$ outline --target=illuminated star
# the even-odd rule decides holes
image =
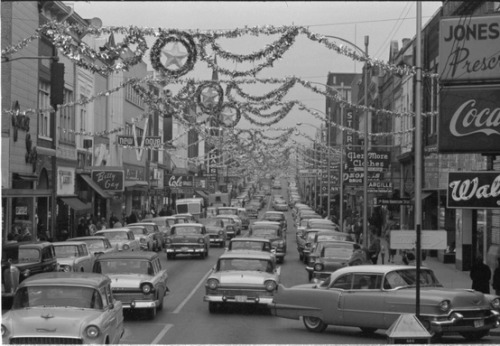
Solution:
[[[208,87],[201,93],[202,97],[202,101],[204,105],[212,107],[217,103],[216,99],[218,98],[219,94],[214,88],[210,87]]]
[[[183,64],[182,60],[186,58],[189,54],[186,52],[181,52],[179,49],[179,43],[175,42],[171,51],[163,51],[163,53],[166,57],[167,58],[166,65],[167,68],[172,65],[176,65],[178,68],[182,68]]]

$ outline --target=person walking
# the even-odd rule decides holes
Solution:
[[[370,258],[373,264],[377,264],[378,260],[378,257],[380,253],[381,249],[380,239],[377,236],[370,245],[368,249],[370,256]]]
[[[383,245],[381,245],[380,256],[382,264],[385,264],[385,246]]]
[[[494,271],[492,283],[492,285],[496,295],[500,295],[500,256],[497,260],[498,264],[495,270]]]
[[[354,223],[353,229],[355,237],[355,241],[356,243],[360,243],[361,237],[361,235],[363,231],[362,222],[361,224],[361,219],[357,219],[355,225]]]
[[[482,257],[478,256],[475,261],[471,268],[470,275],[471,280],[472,278],[472,289],[483,293],[490,294],[490,287],[491,271],[489,267],[483,261]]]

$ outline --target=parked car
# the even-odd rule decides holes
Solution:
[[[160,228],[155,222],[149,221],[151,222],[147,222],[143,220],[143,221],[137,223],[129,224],[128,223],[127,227],[136,226],[143,226],[147,229],[148,233],[152,235],[153,240],[153,244],[152,251],[159,251],[163,249],[165,241],[164,242],[164,237],[161,231],[160,232]]]
[[[312,228],[330,230],[340,232],[340,228],[337,224],[332,221],[328,219],[321,219],[314,218],[310,219],[307,219],[306,229],[314,229]]]
[[[53,244],[59,267],[59,271],[68,272],[91,272],[95,259],[94,255],[90,252],[86,243],[81,241],[65,241],[61,242],[54,242]]]
[[[281,225],[285,233],[287,230],[287,221],[284,213],[279,211],[266,211],[263,216],[262,219],[264,221],[272,221],[279,222]]]
[[[215,244],[221,246],[219,247],[224,247],[226,243],[227,237],[226,228],[223,221],[219,219],[215,218],[209,218],[205,219],[200,219],[200,223],[201,223],[205,226],[206,230],[210,237],[210,244]]]
[[[312,279],[321,280],[327,279],[331,273],[341,268],[348,266],[353,253],[353,246],[354,242],[334,241],[328,241],[320,243],[322,244],[318,250],[317,254],[315,257],[314,261],[310,261],[306,266],[306,270],[308,274],[308,280],[311,281]]]
[[[283,230],[279,222],[267,221],[256,221],[251,227],[249,232],[249,236],[252,237],[266,238],[270,240],[276,256],[278,263],[283,263],[287,251],[286,238],[286,234]]]
[[[83,237],[77,237],[68,239],[68,241],[81,241],[86,243],[90,252],[96,257],[104,253],[114,252],[118,250],[110,243],[109,239],[103,236],[85,236]]]
[[[125,227],[128,228],[133,232],[135,239],[138,239],[140,247],[141,250],[146,251],[153,251],[155,248],[155,242],[154,235],[153,233],[148,231],[147,227],[143,225],[131,224],[129,224]]]
[[[249,217],[246,209],[242,207],[238,207],[238,216],[241,220],[242,224],[242,228],[245,230],[248,230],[250,223],[250,219]]]
[[[280,269],[276,267],[274,256],[270,253],[250,251],[228,251],[220,256],[205,284],[205,292],[204,301],[209,303],[209,311],[213,313],[218,311],[219,307],[229,304],[239,303],[244,304],[255,304],[268,305],[272,303],[273,296],[280,281]]]
[[[241,234],[241,229],[239,229],[236,221],[232,215],[218,215],[214,218],[220,220],[224,223],[224,224],[226,228],[227,239],[231,239],[236,236]]]
[[[58,271],[58,265],[53,243],[45,242],[17,242],[2,245],[2,298],[12,298],[18,285],[25,279],[36,274],[46,272]]]
[[[123,227],[121,228],[117,228],[100,230],[94,233],[95,236],[103,236],[107,238],[117,251],[140,251],[139,240],[135,238],[134,233],[129,228]]]
[[[177,218],[173,216],[160,216],[158,217],[143,219],[142,222],[152,222],[156,224],[159,228],[161,235],[162,233],[163,239],[163,248],[165,248],[166,244],[166,240],[168,235],[170,231],[170,227],[175,224],[178,223],[186,223],[188,222],[186,218]]]
[[[146,310],[150,318],[154,318],[157,312],[163,308],[164,297],[170,293],[167,284],[168,275],[166,269],[162,267],[158,253],[146,251],[139,252],[125,252],[105,254],[101,255],[96,261],[94,265],[93,272],[106,275],[111,278],[111,288],[116,299],[121,301],[124,309],[131,310]]]
[[[2,315],[2,344],[118,344],[124,332],[122,303],[114,299],[111,289],[111,279],[105,275],[90,273],[73,273],[54,272],[50,273],[41,273],[22,282],[16,292],[11,310]]]
[[[358,327],[364,332],[370,333],[380,329],[388,329],[403,314],[413,314],[415,310],[416,267],[400,265],[367,265],[341,268],[334,272],[324,281],[319,284],[307,284],[286,288],[280,285],[271,310],[273,315],[293,319],[301,318],[307,330],[315,332],[322,332],[330,325]],[[420,322],[436,337],[447,334],[459,334],[470,340],[479,340],[499,325],[499,316],[500,298],[468,289],[457,289],[443,288],[431,269],[421,267],[419,275],[421,304],[420,309]]]
[[[245,209],[249,218],[255,219],[258,218],[259,211],[259,207],[254,204],[253,205],[250,201],[245,207]]]
[[[208,257],[210,245],[210,238],[204,225],[199,223],[180,223],[171,227],[170,235],[167,237],[166,248],[167,259],[175,259],[176,256],[180,254],[195,255],[200,255],[202,259]]]

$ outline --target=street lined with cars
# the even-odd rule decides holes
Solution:
[[[326,236],[340,234],[332,229],[319,231],[325,235],[325,239],[310,238],[317,243],[310,250],[315,262],[305,265],[299,258],[295,235],[296,229],[291,208],[283,214],[288,227],[284,228],[282,223],[274,221],[263,221],[265,212],[272,209],[272,197],[265,196],[265,207],[259,211],[257,220],[252,220],[248,230],[243,230],[241,234],[225,241],[225,246],[221,248],[219,242],[207,242],[209,251],[205,252],[205,239],[210,238],[209,221],[200,218],[199,223],[176,223],[166,233],[167,247],[159,252],[140,251],[125,251],[96,255],[95,271],[103,273],[102,264],[114,258],[116,271],[123,270],[121,274],[109,274],[112,278],[110,289],[123,310],[124,330],[120,343],[127,344],[278,344],[329,344],[336,343],[375,344],[386,343],[385,329],[373,330],[373,326],[360,325],[370,333],[364,333],[358,328],[326,319],[319,321],[309,316],[304,320],[307,328],[319,330],[326,328],[322,333],[309,333],[294,319],[278,317],[292,312],[283,313],[283,303],[291,308],[301,304],[300,300],[287,301],[288,295],[284,294],[295,287],[306,286],[311,290],[319,291],[314,286],[329,282],[329,273],[338,271],[342,266],[348,269],[357,267],[345,267],[348,251],[354,244],[339,236],[333,240]],[[194,244],[204,255],[192,256],[177,256],[172,260],[173,235],[180,236],[180,250],[187,244]],[[283,233],[278,245],[275,240],[251,232],[260,228],[259,224]],[[453,337],[443,334],[443,341],[450,343],[466,343],[466,339]],[[329,244],[344,244],[341,256],[329,249]],[[285,262],[278,261],[281,245],[288,249]],[[497,343],[498,339],[488,336],[483,336],[481,343]],[[490,326],[496,314],[492,311],[484,325]],[[260,333],[240,333],[250,327]],[[465,334],[469,338],[479,338],[480,334]],[[404,290],[397,287],[390,287],[392,292]],[[191,239],[192,233],[200,233],[195,240]],[[312,282],[308,280],[308,265],[310,270]],[[316,291],[308,298],[313,302]],[[149,262],[144,267],[138,262]],[[383,266],[369,265],[374,269]],[[165,286],[155,286],[161,282]]]

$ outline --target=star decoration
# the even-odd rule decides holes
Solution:
[[[222,123],[225,124],[229,124],[232,122],[232,118],[234,117],[236,112],[234,108],[230,107],[224,107],[220,114]]]
[[[179,43],[175,42],[171,51],[163,51],[162,53],[166,56],[167,60],[165,65],[167,68],[172,65],[176,65],[178,68],[182,68],[183,64],[182,60],[186,58],[189,54],[186,52],[181,52],[179,49]]]
[[[216,105],[219,94],[215,89],[211,87],[208,87],[201,93],[202,97],[202,101],[206,107],[213,107]]]

